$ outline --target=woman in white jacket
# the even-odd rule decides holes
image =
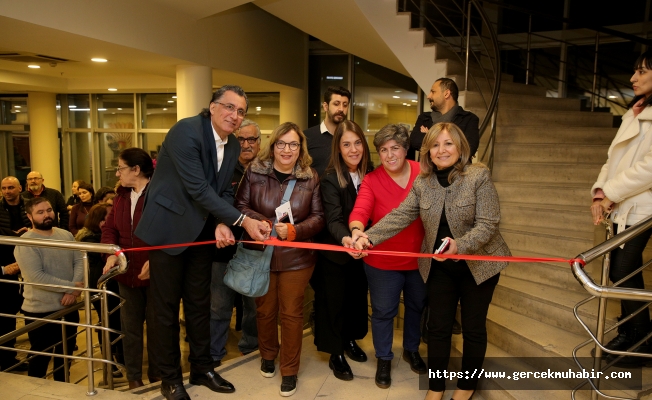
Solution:
[[[635,64],[635,72],[630,80],[635,94],[631,107],[623,117],[621,125],[608,151],[608,159],[602,168],[598,178],[592,189],[593,203],[591,207],[594,224],[598,225],[609,211],[617,233],[652,215],[652,106],[652,51],[647,51],[639,57]],[[612,251],[611,258],[610,280],[615,282],[623,278],[642,265],[642,254],[652,233],[650,229],[624,245]],[[612,350],[626,350],[648,334],[651,328],[649,311],[645,309],[620,327],[618,336],[609,342],[606,347]],[[644,303],[624,300],[621,303],[621,319],[640,308]],[[644,288],[643,276],[640,272],[620,285],[626,288]],[[645,361],[638,358],[626,357],[620,363],[631,364]],[[649,345],[645,342],[633,351],[649,352]],[[608,361],[616,357],[609,355]]]

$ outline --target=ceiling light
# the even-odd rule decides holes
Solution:
[[[71,111],[90,111],[90,109],[88,108],[79,108],[75,109],[71,109]]]
[[[22,111],[18,110],[13,111],[16,113],[20,113]]]
[[[261,111],[261,107],[256,107],[256,111]]]
[[[178,97],[175,95],[171,97],[174,99],[175,99]]]
[[[174,103],[174,100],[168,100],[168,103]]]
[[[105,108],[98,108],[98,111],[107,111],[107,109]]]
[[[611,99],[615,99],[618,97],[614,95],[609,95],[608,98]]]
[[[396,99],[400,98],[400,96],[393,95],[395,96],[392,97]]]
[[[406,106],[410,107],[411,105],[410,104],[406,104]]]
[[[167,108],[164,108],[161,110],[166,111],[167,111]]]
[[[76,108],[78,106],[74,105],[69,105],[69,108],[72,109]]]
[[[417,100],[411,100],[411,102],[416,103],[417,103]]]
[[[54,107],[57,109],[60,109],[61,107],[62,106],[58,105]]]
[[[101,58],[92,58],[91,61],[101,63],[107,62],[107,59]]]
[[[395,93],[399,93],[402,91],[400,90],[395,90]]]
[[[21,106],[19,105],[14,105],[14,108],[21,108]]]
[[[28,68],[37,69],[41,68],[40,67],[39,65],[28,65]]]
[[[116,88],[108,88],[108,91],[112,91],[113,92],[119,90]]]
[[[403,104],[402,102],[402,105],[406,105],[408,104],[404,102]]]
[[[116,109],[121,111],[122,109],[123,108],[118,108]]]

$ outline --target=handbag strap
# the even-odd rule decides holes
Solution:
[[[280,205],[284,204],[290,200],[291,195],[296,183],[296,179],[291,179],[288,183],[288,184],[286,188],[282,199]],[[271,237],[277,237],[276,230],[272,229]],[[274,220],[274,225],[278,222],[276,217]]]

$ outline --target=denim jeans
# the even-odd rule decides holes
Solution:
[[[363,263],[367,277],[369,288],[372,311],[371,322],[373,342],[377,359],[390,360],[394,357],[392,350],[394,325],[393,320],[398,312],[401,291],[403,294],[405,310],[404,319],[403,348],[410,352],[418,351],[420,340],[420,325],[421,315],[426,302],[426,287],[418,270],[382,270]]]
[[[211,295],[211,311],[210,322],[211,344],[211,355],[214,360],[221,360],[226,354],[226,345],[229,328],[233,312],[234,302],[236,292],[224,284],[223,279],[226,271],[227,263],[219,262],[213,262],[212,266]],[[258,349],[258,335],[256,321],[256,308],[255,299],[251,297],[242,296],[243,305],[242,336],[238,344],[238,349],[244,354],[249,353]]]

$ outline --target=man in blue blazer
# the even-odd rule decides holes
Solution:
[[[249,101],[241,87],[228,85],[220,88],[213,94],[209,107],[196,116],[180,120],[168,132],[158,156],[156,170],[147,191],[143,214],[134,234],[152,246],[215,240],[219,249],[235,242],[229,226],[242,226],[255,240],[263,240],[268,237],[270,229],[267,223],[247,218],[232,206],[234,195],[231,188],[231,178],[240,153],[240,145],[232,133],[238,129],[247,111]],[[183,299],[187,336],[190,348],[189,361],[191,365],[190,383],[203,385],[216,392],[229,393],[236,391],[233,385],[214,372],[210,352],[210,285],[214,246],[204,245],[150,251],[150,303],[154,309],[155,321],[148,321],[155,334],[155,353],[147,356],[155,357],[162,379],[161,392],[167,400],[189,399],[182,382],[179,341],[179,303]]]

